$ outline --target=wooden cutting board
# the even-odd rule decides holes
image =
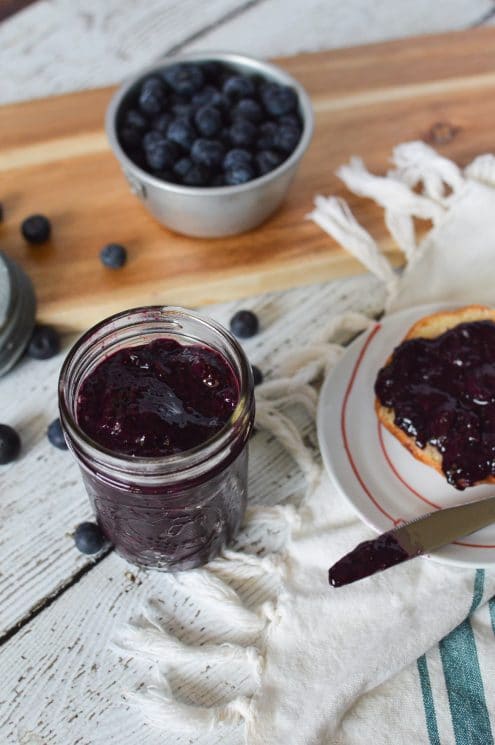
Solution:
[[[82,329],[112,312],[141,304],[166,303],[192,306],[327,280],[361,271],[361,266],[306,217],[316,193],[339,193],[347,197],[358,219],[372,232],[397,264],[401,258],[385,231],[382,212],[368,200],[352,198],[334,176],[335,169],[352,155],[361,155],[372,170],[385,172],[393,145],[420,137],[463,165],[479,153],[495,151],[495,29],[488,28],[280,59],[279,63],[304,84],[312,97],[316,118],[315,137],[282,209],[258,230],[236,237],[203,241],[173,234],[155,222],[131,194],[107,143],[103,128],[104,112],[113,89],[105,88],[0,107],[0,199],[4,205],[5,218],[0,228],[0,247],[22,264],[34,281],[39,302],[39,319],[65,328]],[[26,246],[18,230],[22,218],[38,211],[51,217],[54,235],[50,243],[40,247]],[[129,248],[129,262],[122,271],[110,271],[99,264],[99,249],[107,242],[121,242]]]

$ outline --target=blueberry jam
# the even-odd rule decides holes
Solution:
[[[161,338],[146,344],[121,349],[105,358],[83,381],[77,403],[77,420],[84,432],[100,445],[113,452],[131,456],[152,457],[171,455],[196,447],[216,434],[229,419],[239,399],[238,383],[228,362],[217,351],[198,345],[184,346],[172,338]]]
[[[343,586],[395,565],[412,557],[401,545],[391,531],[379,536],[378,538],[360,543],[353,551],[346,555],[329,569],[329,583],[334,587]]]
[[[62,368],[59,385],[61,420],[67,444],[78,462],[99,529],[120,555],[137,565],[170,572],[195,568],[214,558],[237,535],[247,503],[248,444],[254,421],[254,387],[250,366],[241,347],[227,331],[214,322],[183,308],[153,306],[133,309],[110,317],[88,331],[71,349]]]
[[[395,349],[390,363],[379,371],[375,385],[375,392],[381,404],[394,409],[396,425],[412,438],[421,449],[430,443],[442,453],[442,468],[449,483],[461,490],[495,474],[495,324],[491,321],[476,321],[458,325],[435,339],[416,338],[405,341]]]

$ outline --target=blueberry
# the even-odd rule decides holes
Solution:
[[[139,105],[142,111],[149,115],[159,114],[165,107],[166,103],[166,93],[165,88],[160,78],[154,76],[146,79],[142,84],[139,96]]]
[[[201,67],[195,64],[187,63],[182,63],[171,66],[163,71],[162,76],[171,88],[180,95],[190,97],[195,93],[201,89],[204,83],[204,75]]]
[[[0,424],[0,465],[4,465],[14,460],[18,457],[21,447],[21,442],[18,433],[11,426],[4,424]]]
[[[237,104],[232,111],[232,119],[245,119],[256,124],[262,120],[264,115],[260,104],[252,98],[242,98]]]
[[[222,118],[220,112],[214,107],[206,105],[202,107],[196,112],[194,122],[195,120],[196,127],[199,133],[205,137],[213,137],[218,134],[222,126]]]
[[[4,216],[4,210],[3,205],[0,201],[0,222],[3,222]]]
[[[185,150],[190,150],[195,139],[196,133],[192,125],[185,119],[175,119],[170,125],[167,131],[167,136],[169,140],[181,146]]]
[[[292,153],[296,147],[299,141],[301,133],[299,129],[289,124],[283,124],[279,126],[274,138],[274,147],[286,153]]]
[[[274,146],[275,135],[278,131],[278,127],[276,123],[272,121],[266,121],[259,126],[258,133],[258,138],[256,142],[256,145],[259,150],[264,150],[273,148]]]
[[[78,525],[74,533],[74,539],[77,549],[84,554],[94,554],[100,552],[105,545],[106,541],[101,529],[97,524],[89,522],[84,522]]]
[[[234,122],[230,128],[229,133],[232,144],[239,147],[251,146],[256,138],[257,130],[256,126],[252,123],[246,120],[239,120]]]
[[[195,107],[188,103],[177,103],[172,107],[173,117],[176,119],[182,119],[187,121],[192,124],[193,122],[195,111]]]
[[[163,134],[166,134],[169,126],[173,119],[172,115],[169,113],[162,113],[154,118],[152,121],[152,129],[157,131]]]
[[[36,214],[29,217],[24,220],[21,225],[21,232],[26,241],[33,244],[40,244],[45,242],[49,239],[51,231],[51,225],[49,220],[43,215]]]
[[[223,162],[223,169],[226,170],[230,169],[242,164],[247,165],[252,165],[252,154],[248,150],[240,148],[235,148],[228,151],[225,156]]]
[[[252,370],[254,385],[256,386],[262,383],[263,379],[263,374],[259,368],[255,365],[252,365]]]
[[[60,338],[58,333],[55,328],[49,325],[36,324],[27,348],[26,352],[29,357],[36,359],[49,359],[58,353],[60,349]]]
[[[255,335],[259,329],[259,323],[258,318],[255,313],[249,310],[240,310],[234,314],[230,321],[230,329],[234,335],[240,338],[249,338]]]
[[[213,86],[206,86],[193,96],[191,100],[193,106],[198,107],[209,105],[213,106],[221,111],[225,111],[228,107],[228,102],[226,98],[218,89]]]
[[[143,137],[143,146],[147,163],[154,170],[161,171],[167,168],[171,168],[175,162],[178,156],[178,149],[176,145],[168,140],[162,133],[155,131],[150,131]]]
[[[182,180],[186,175],[193,165],[193,163],[189,157],[183,157],[178,160],[175,164],[173,169],[175,174]]]
[[[187,186],[198,187],[207,186],[209,181],[209,172],[207,168],[200,164],[193,164],[192,166],[183,178],[182,183]]]
[[[102,263],[108,268],[117,269],[123,267],[127,259],[127,253],[125,247],[117,243],[109,243],[102,248],[100,252],[100,258]]]
[[[227,78],[223,86],[223,93],[231,99],[237,100],[243,98],[255,96],[255,86],[253,81],[251,78],[241,75],[235,75]]]
[[[259,174],[263,175],[275,169],[282,162],[283,158],[280,154],[272,150],[263,150],[256,154],[255,159]]]
[[[124,119],[124,125],[138,130],[139,131],[143,132],[147,130],[149,125],[146,117],[139,111],[135,109],[131,109],[126,112]]]
[[[297,109],[297,96],[294,90],[288,86],[282,85],[275,83],[267,83],[261,87],[261,97],[266,110],[271,115],[278,117],[291,113]]]
[[[212,169],[218,168],[221,164],[225,153],[225,149],[222,143],[216,140],[211,140],[200,138],[194,141],[191,151],[191,156],[194,162],[196,163]]]
[[[64,450],[68,449],[64,434],[62,429],[60,420],[61,419],[57,418],[50,423],[47,430],[47,436],[50,443],[55,447],[59,449]]]
[[[254,169],[250,164],[240,163],[230,168],[225,171],[225,184],[232,186],[239,185],[250,181],[254,179],[256,175]]]

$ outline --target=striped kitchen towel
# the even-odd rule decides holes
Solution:
[[[257,424],[290,453],[306,480],[305,498],[252,508],[236,546],[206,567],[170,577],[162,596],[151,598],[119,635],[118,648],[143,661],[142,677],[127,697],[150,723],[162,730],[164,741],[208,745],[417,745],[491,745],[495,728],[495,572],[416,559],[336,591],[328,586],[327,568],[352,547],[370,537],[371,530],[362,523],[323,467],[314,442],[314,428],[301,421],[301,408],[314,419],[317,400],[316,385],[344,353],[334,338],[344,329],[350,336],[369,327],[370,321],[353,313],[331,321],[319,339],[298,340],[297,351],[286,359],[277,377],[257,387]],[[491,258],[495,244],[495,160],[490,155],[478,160],[464,173],[421,143],[408,143],[395,151],[397,169],[382,179],[369,174],[358,160],[340,173],[353,192],[376,199],[385,209],[387,225],[408,259],[408,268],[399,279],[369,234],[358,225],[343,200],[318,198],[312,217],[388,284],[388,309],[435,301],[488,302],[494,299],[495,265]],[[413,215],[433,220],[434,228],[420,244],[415,240]],[[274,484],[287,480],[289,465],[284,456],[270,461]],[[251,481],[268,465],[263,452],[252,448]],[[424,184],[422,195],[413,189],[419,180]]]

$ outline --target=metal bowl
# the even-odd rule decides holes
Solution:
[[[265,62],[242,55],[227,53],[196,53],[165,58],[159,63],[144,70],[121,86],[110,101],[106,116],[106,129],[112,150],[118,159],[131,190],[159,222],[176,232],[197,237],[218,237],[237,234],[253,229],[269,217],[277,208],[283,200],[300,161],[310,142],[313,131],[313,114],[310,99],[302,86],[293,78],[281,69]],[[299,104],[299,112],[303,125],[302,135],[295,150],[281,165],[267,174],[242,185],[218,187],[187,187],[160,180],[136,165],[124,152],[117,137],[117,124],[122,107],[134,96],[140,84],[145,77],[179,62],[219,61],[242,73],[256,74],[268,80],[291,86],[297,93]]]

